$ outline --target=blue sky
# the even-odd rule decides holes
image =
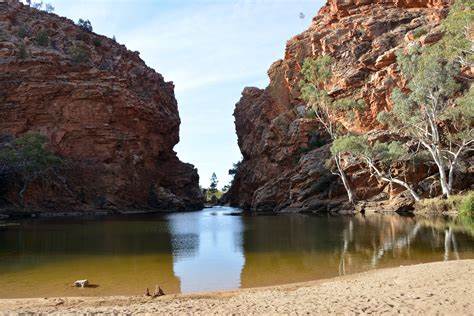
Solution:
[[[55,8],[55,13],[76,21],[81,18],[90,20],[95,32],[111,37],[115,35],[118,42],[126,45],[129,49],[140,51],[140,55],[148,65],[163,75],[166,81],[173,81],[181,119],[180,142],[175,148],[181,160],[196,165],[201,178],[201,185],[207,188],[212,171],[217,173],[220,188],[231,180],[226,171],[241,158],[234,126],[233,109],[245,86],[255,86],[263,88],[268,84],[267,71],[272,62],[283,57],[286,41],[307,28],[314,16],[325,1],[317,0],[144,0],[48,0]],[[300,11],[305,14],[304,20],[299,17]]]

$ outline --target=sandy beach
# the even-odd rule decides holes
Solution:
[[[220,315],[304,314],[371,314],[474,315],[474,260],[440,262],[378,270],[331,279],[280,286],[238,290],[239,291],[183,295],[166,295],[155,299],[144,297],[109,297],[10,299],[0,300],[0,314],[35,313],[61,314],[108,313],[181,315],[186,314],[203,315],[216,314]]]

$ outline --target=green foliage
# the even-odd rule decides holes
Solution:
[[[465,216],[474,217],[474,191],[472,191],[463,197],[459,205],[459,213],[460,215]]]
[[[41,173],[53,166],[61,164],[61,159],[49,151],[46,147],[47,138],[39,134],[31,134],[27,134],[15,140],[10,144],[3,147],[0,151],[0,162],[5,165],[13,166],[17,171],[26,177],[30,177]]]
[[[28,54],[25,46],[24,43],[22,43],[19,45],[18,52],[18,57],[21,59],[26,59],[28,56]]]
[[[101,40],[98,38],[94,38],[93,41],[93,45],[96,47],[100,47],[102,44]]]
[[[428,33],[428,30],[424,27],[419,27],[413,31],[413,35],[415,39],[419,38],[424,35]]]
[[[18,180],[21,180],[21,189],[18,193],[22,206],[24,206],[24,194],[27,189],[29,184],[37,179],[44,179],[48,177],[50,171],[62,164],[62,160],[47,149],[46,146],[47,139],[43,136],[38,134],[27,134],[10,142],[1,144],[0,151],[0,182],[4,185],[10,182],[18,183]]]
[[[332,77],[332,73],[331,66],[333,65],[334,61],[332,57],[327,55],[314,59],[310,58],[305,59],[302,67],[301,72],[303,76],[307,82],[311,82],[315,84],[322,84],[327,81]]]
[[[363,99],[357,100],[353,98],[346,98],[335,100],[329,95],[324,86],[332,77],[332,66],[334,63],[333,57],[327,56],[321,56],[315,59],[309,58],[305,59],[301,72],[304,78],[299,82],[301,97],[311,107],[307,112],[309,116],[313,117],[321,122],[323,126],[331,137],[335,138],[342,128],[342,126],[337,124],[338,118],[343,117],[347,120],[354,120],[356,113],[365,109],[365,103]]]
[[[20,39],[24,39],[25,37],[29,36],[29,32],[30,33],[27,27],[23,25],[21,27],[20,25],[18,32],[18,36]]]
[[[344,135],[346,136],[341,136],[335,139],[331,147],[332,155],[343,154],[347,153],[360,158],[379,162],[379,164],[384,164],[388,166],[394,162],[401,160],[406,160],[412,158],[407,148],[402,143],[397,141],[385,142],[381,142],[377,141],[373,144],[369,142],[367,136],[363,135],[360,136],[356,135]]]
[[[346,153],[350,153],[354,155],[367,155],[369,151],[369,146],[368,141],[366,136],[347,135],[341,136],[335,139],[331,147],[331,153],[334,155]]]
[[[87,32],[92,32],[93,30],[93,28],[90,21],[89,20],[85,20],[81,18],[81,19],[78,20],[77,25],[83,30]]]
[[[228,170],[228,174],[230,175],[234,175],[235,176],[237,174],[239,169],[241,165],[241,161],[238,161],[240,162],[234,163],[232,168]]]
[[[211,181],[210,184],[208,191],[212,194],[218,193],[216,192],[218,191],[217,189],[218,181],[217,177],[215,173],[213,173],[210,180]]]
[[[45,47],[49,46],[49,39],[48,32],[45,30],[40,30],[36,35],[35,39],[35,43],[39,46],[41,46]]]
[[[448,17],[442,22],[442,28],[445,33],[445,35],[440,42],[439,42],[430,49],[434,50],[437,54],[450,61],[456,60],[464,64],[470,64],[474,63],[474,53],[471,38],[474,25],[474,2],[471,0],[456,0],[451,7]]]
[[[74,64],[79,64],[86,63],[90,61],[90,56],[88,51],[84,46],[80,45],[75,45],[69,50],[69,54],[71,59]]]
[[[448,198],[442,198],[438,197],[429,199],[425,199],[417,202],[416,207],[417,211],[431,213],[436,213],[455,212],[464,217],[470,218],[474,217],[474,191],[470,191],[466,194],[453,195]]]

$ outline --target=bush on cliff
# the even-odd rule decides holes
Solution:
[[[88,50],[82,45],[76,45],[69,49],[69,54],[71,59],[74,64],[79,64],[86,63],[90,61],[90,56]]]
[[[0,146],[0,179],[2,183],[16,182],[19,178],[21,181],[21,187],[18,193],[20,199],[20,203],[24,206],[24,194],[32,182],[42,177],[46,177],[52,169],[62,164],[62,160],[46,148],[47,138],[39,134],[31,133],[18,138],[3,142]]]
[[[28,53],[26,49],[26,47],[24,43],[21,43],[18,48],[18,57],[21,59],[26,59],[28,57]]]
[[[46,30],[42,30],[38,32],[35,38],[35,43],[39,46],[45,47],[49,46],[49,38],[48,34]]]

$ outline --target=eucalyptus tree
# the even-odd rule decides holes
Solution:
[[[471,80],[463,75],[465,69],[474,67],[474,44],[469,33],[474,27],[474,4],[470,1],[457,0],[447,18],[442,25],[445,35],[439,43],[424,48],[414,45],[404,52],[400,50],[397,55],[397,60],[401,74],[408,83],[404,89],[397,88],[392,91],[393,109],[389,112],[381,112],[378,117],[380,122],[384,123],[393,133],[410,138],[417,142],[429,153],[439,172],[439,179],[443,195],[448,196],[452,193],[454,175],[463,154],[474,149],[474,93]]]
[[[347,135],[339,137],[335,140],[331,147],[331,151],[333,155],[349,154],[352,159],[363,161],[371,175],[382,181],[402,186],[409,192],[416,201],[420,200],[420,197],[410,183],[405,179],[405,175],[397,176],[392,172],[394,163],[400,161],[408,161],[416,158],[417,151],[408,147],[407,145],[397,141],[385,142],[376,141],[372,144],[366,135]]]
[[[347,98],[336,100],[330,96],[325,86],[331,79],[333,75],[332,66],[335,64],[333,58],[327,55],[316,58],[307,58],[304,62],[301,71],[303,78],[300,82],[301,97],[307,104],[309,109],[321,126],[329,136],[332,142],[344,134],[344,127],[340,122],[344,119],[350,119],[354,117],[355,113],[365,107],[365,103],[361,100],[356,100],[353,98]],[[340,177],[348,196],[349,202],[355,203],[355,196],[352,189],[346,174],[342,166],[342,154],[338,152],[332,155],[337,171],[331,171]]]

